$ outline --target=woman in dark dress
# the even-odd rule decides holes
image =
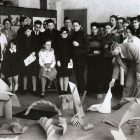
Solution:
[[[59,78],[60,86],[62,94],[66,93],[67,92],[69,77],[71,73],[72,67],[73,65],[71,56],[72,52],[72,48],[71,43],[68,37],[68,32],[69,32],[67,28],[63,27],[62,27],[60,31],[61,36],[58,40],[58,45],[56,50],[58,51],[56,51],[57,65],[58,76]]]
[[[36,78],[38,71],[39,67],[37,59],[33,62],[27,66],[25,66],[24,61],[29,55],[34,55],[32,56],[38,55],[35,49],[33,44],[32,33],[32,28],[28,25],[27,24],[24,28],[24,33],[25,35],[22,41],[20,48],[19,48],[22,61],[22,67],[21,65],[22,70],[23,82],[23,91],[24,93],[28,91],[27,90],[28,79],[30,75],[32,79],[32,84],[33,86],[32,91],[34,95],[36,91],[36,79],[38,78]]]
[[[9,79],[8,80],[10,85],[10,91],[17,91],[18,89],[19,84],[18,83],[18,79],[20,71],[19,72],[20,61],[19,52],[16,45],[17,44],[15,39],[12,39],[10,42],[9,48],[6,50],[3,60],[2,66],[2,70],[1,70],[5,77]],[[14,88],[13,85],[13,81],[14,83]]]

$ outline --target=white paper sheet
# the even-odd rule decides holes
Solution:
[[[101,113],[111,113],[111,101],[112,95],[110,87],[107,93],[103,102],[104,103],[98,104],[96,104],[91,106],[86,110],[91,111],[97,111]]]
[[[29,65],[36,60],[36,57],[33,55],[29,55],[24,61],[25,66],[28,66]]]

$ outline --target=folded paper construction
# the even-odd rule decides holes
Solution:
[[[86,110],[91,111],[97,111],[101,113],[111,113],[111,101],[112,95],[110,87],[107,93],[103,102],[104,103],[98,104],[96,104],[91,106]]]
[[[111,114],[104,120],[102,121],[105,122],[106,122],[111,125],[115,127],[119,128],[129,120],[138,119],[140,119],[140,104],[139,104],[136,102],[128,102],[128,103],[123,106],[123,107]]]
[[[69,86],[72,94],[74,106],[74,108],[76,112],[77,115],[77,113],[81,115],[81,117],[85,117],[85,116],[82,105],[81,106],[81,101],[79,96],[76,84],[75,84],[71,82],[69,82]]]
[[[0,116],[5,116],[7,118],[12,118],[12,106],[20,106],[17,96],[13,94],[10,92],[9,93],[9,88],[7,84],[1,79],[0,80]]]
[[[60,116],[58,120],[58,124],[56,123],[54,123],[54,119],[52,118],[48,119],[47,117],[41,117],[38,121],[38,122],[46,133],[47,137],[47,140],[59,140],[62,135],[66,133],[67,129],[67,123],[65,118],[61,117]]]

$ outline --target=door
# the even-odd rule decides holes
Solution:
[[[87,32],[87,9],[73,9],[69,10],[64,10],[64,17],[68,17],[72,20],[70,21],[77,20],[81,23],[81,24],[84,31]]]

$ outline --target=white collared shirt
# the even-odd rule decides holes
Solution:
[[[9,49],[11,53],[15,52],[15,54],[17,50],[16,49],[12,50],[11,48]]]

